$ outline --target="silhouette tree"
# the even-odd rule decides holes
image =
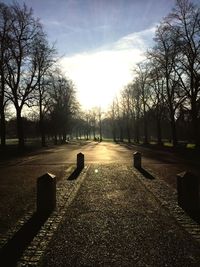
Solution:
[[[49,85],[49,76],[50,76],[49,72],[54,70],[51,68],[55,62],[54,58],[53,57],[55,54],[55,50],[54,48],[49,46],[45,33],[38,37],[38,35],[34,41],[34,47],[35,63],[38,67],[38,83],[35,89],[37,89],[32,93],[36,94],[34,96],[34,100],[38,99],[39,113],[39,124],[41,139],[41,145],[44,146],[46,145],[45,136],[45,124],[44,126],[45,113],[48,111],[50,102]]]
[[[53,125],[55,140],[57,143],[57,137],[58,135],[62,143],[66,141],[66,136],[70,131],[70,121],[72,117],[76,115],[76,114],[79,110],[79,106],[75,95],[75,89],[74,85],[71,80],[67,79],[64,77],[59,69],[58,69],[51,75],[50,84],[51,90],[50,94],[51,98],[51,110],[50,114]]]
[[[9,60],[6,65],[8,75],[6,78],[6,82],[9,87],[7,94],[8,98],[12,101],[16,110],[17,124],[17,131],[19,143],[19,147],[22,148],[24,147],[24,138],[22,114],[22,110],[25,105],[29,105],[29,101],[31,100],[33,92],[38,84],[40,77],[40,73],[38,70],[39,66],[36,60],[35,49],[36,44],[36,40],[38,40],[44,36],[41,25],[38,20],[34,19],[32,10],[27,8],[25,4],[21,7],[16,3],[10,7],[10,10],[12,18],[12,22],[10,26],[10,33],[9,35],[10,41],[8,46]]]
[[[159,66],[158,62],[156,62],[153,58],[151,62],[150,60],[150,68],[149,79],[150,93],[151,91],[150,97],[150,101],[152,101],[152,108],[154,117],[156,121],[157,135],[157,139],[158,145],[162,145],[162,130],[161,123],[164,116],[164,112],[166,109],[165,99],[164,92],[164,85],[165,83],[164,78]]]
[[[147,116],[148,116],[147,110],[149,106],[148,104],[149,96],[150,96],[149,83],[148,79],[149,77],[149,66],[147,62],[143,62],[138,64],[137,65],[137,69],[136,67],[135,72],[137,76],[137,84],[141,100],[141,106],[143,114],[143,118],[144,124],[143,122],[144,128],[144,143],[147,144],[149,143],[148,138],[148,120]]]
[[[2,3],[0,3],[0,130],[1,142],[1,146],[4,147],[6,143],[6,132],[5,111],[5,107],[8,100],[5,96],[6,86],[6,78],[8,74],[7,72],[6,65],[7,64],[9,60],[8,47],[10,42],[10,38],[9,37],[11,28],[12,18],[10,10],[8,6]]]
[[[178,44],[178,51],[177,49],[178,59],[174,69],[180,80],[182,88],[184,89],[186,96],[189,101],[190,105],[191,116],[193,128],[193,138],[197,147],[200,148],[200,141],[199,116],[200,108],[199,104],[200,98],[200,8],[196,6],[187,0],[177,0],[176,5],[172,12],[167,16],[166,21],[168,25],[170,32],[170,39],[174,47]],[[176,38],[173,37],[175,33]]]

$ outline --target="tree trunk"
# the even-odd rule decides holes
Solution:
[[[192,123],[193,131],[193,137],[196,149],[200,149],[200,143],[199,128],[198,114],[196,105],[196,101],[194,101],[191,106],[192,109],[191,110]]]
[[[116,129],[115,124],[113,121],[112,130],[113,141],[116,142]]]
[[[193,129],[194,133],[195,147],[196,149],[200,149],[200,144],[199,129],[199,124],[197,116],[195,119],[194,117],[193,125],[194,131]]]
[[[172,139],[173,147],[177,147],[177,142],[178,144],[177,139],[176,124],[175,122],[174,115],[171,114],[171,129]]]
[[[131,143],[130,132],[129,121],[127,118],[127,135],[128,143]]]
[[[46,133],[42,132],[41,137],[41,143],[42,147],[45,147],[46,145],[46,139],[45,134]]]
[[[4,110],[2,110],[0,116],[0,129],[1,143],[1,147],[5,147],[6,143],[6,128],[5,115]]]
[[[144,102],[143,106],[144,118],[144,144],[148,144],[148,129],[147,114],[146,109],[146,105]]]
[[[99,127],[100,139],[100,143],[102,140],[102,123],[100,119]]]
[[[6,128],[5,113],[4,96],[5,91],[5,87],[4,72],[2,66],[3,66],[3,62],[0,63],[2,63],[1,67],[0,78],[1,87],[0,98],[0,129],[1,145],[3,147],[5,147],[6,143]],[[3,54],[2,53],[1,58],[3,58]]]
[[[63,138],[62,142],[65,143],[66,143],[66,131],[64,129],[63,134]]]
[[[44,129],[44,122],[42,108],[42,101],[40,101],[39,105],[40,115],[39,113],[40,117],[40,123],[39,121],[40,128],[41,142],[41,146],[44,147],[46,146],[46,141]]]
[[[93,127],[93,137],[95,141],[96,139],[96,134],[95,127]]]
[[[62,144],[62,134],[59,130],[59,135],[58,133],[59,137],[59,144]]]
[[[162,145],[162,133],[161,124],[161,120],[158,114],[157,116],[157,122],[156,120],[157,124],[157,141],[158,145]]]
[[[17,112],[17,131],[18,141],[18,145],[20,149],[23,149],[25,144],[24,139],[24,133],[23,124],[23,120],[21,116],[21,110],[20,108],[16,108]]]
[[[135,140],[138,145],[139,143],[140,137],[139,124],[138,119],[135,123]]]
[[[120,142],[123,142],[124,137],[123,134],[123,128],[124,127],[120,126]]]
[[[148,144],[149,143],[148,138],[148,126],[147,121],[146,114],[144,114],[144,144]]]
[[[56,146],[58,142],[57,139],[57,133],[55,133],[54,136],[54,143]]]
[[[140,138],[140,130],[139,126],[140,112],[139,114],[140,110],[139,103],[137,100],[136,108],[136,112],[135,125],[135,140],[137,144],[139,144]]]
[[[44,147],[46,146],[46,141],[44,129],[44,123],[43,118],[44,117],[40,116],[40,128],[41,142],[41,146]]]

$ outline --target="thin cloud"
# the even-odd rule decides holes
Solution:
[[[42,21],[43,25],[48,26],[57,26],[59,27],[63,24],[59,21],[57,20],[45,19],[40,20]]]
[[[152,28],[139,32],[135,32],[126,36],[123,37],[113,44],[113,49],[121,50],[134,49],[132,48],[138,49],[143,51],[144,50],[152,44],[152,37],[155,31],[156,27],[154,25]]]

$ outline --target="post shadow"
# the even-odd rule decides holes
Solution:
[[[46,221],[51,213],[56,207],[56,176],[50,173],[46,173],[37,179],[37,210],[32,216],[14,235],[0,250],[0,263],[4,263],[4,266],[10,266],[8,267],[16,266],[17,261],[19,260],[22,255],[24,251],[33,239],[36,236],[40,229]]]
[[[82,170],[83,169],[77,168],[70,174],[70,176],[66,179],[70,180],[74,180],[78,177]]]
[[[6,264],[3,266],[10,266],[8,267],[16,266],[17,262],[20,258],[22,255],[24,251],[31,242],[38,232],[49,216],[51,212],[47,212],[42,214],[38,212],[35,212],[29,220],[22,226],[18,232],[16,232],[14,236],[1,248],[0,253],[0,262]]]
[[[150,180],[156,179],[155,178],[155,177],[142,167],[136,169],[146,178]]]
[[[142,167],[142,157],[141,153],[136,151],[137,152],[133,153],[133,166],[146,178],[151,180],[155,179],[155,177]]]
[[[68,180],[73,180],[77,178],[83,169],[84,167],[84,154],[80,153],[78,153],[77,156],[77,166],[76,168],[68,178]]]
[[[189,210],[185,210],[185,211],[189,217],[190,216],[196,223],[200,224],[200,213],[198,212],[193,211]]]

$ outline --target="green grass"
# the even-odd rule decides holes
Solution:
[[[38,146],[42,143],[41,142],[40,138],[29,138],[25,139],[25,145],[30,146]],[[6,139],[6,145],[9,146],[9,145],[16,146],[18,145],[18,139],[16,138],[8,138],[10,139]],[[49,143],[48,139],[47,141],[46,139],[47,143]]]
[[[18,143],[18,139],[13,139],[15,138],[11,139],[6,139],[6,145],[17,145]]]
[[[186,148],[191,149],[195,149],[195,144],[191,143],[188,143],[186,146]],[[164,142],[164,146],[169,147],[173,147],[173,144],[170,142]]]
[[[158,143],[155,141],[150,141],[149,143],[152,145],[156,145]]]
[[[173,144],[170,142],[164,142],[164,144],[163,142],[164,146],[169,147],[173,147]]]
[[[191,149],[195,149],[195,144],[189,143],[188,145],[187,143],[187,148]]]

